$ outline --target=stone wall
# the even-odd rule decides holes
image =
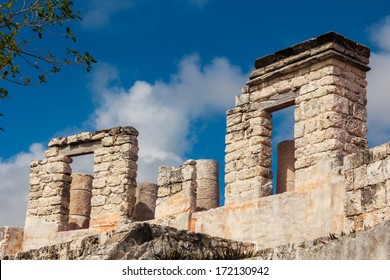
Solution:
[[[336,234],[330,233],[326,236],[311,240],[288,244],[272,248],[263,249],[258,251],[257,256],[253,259],[264,260],[390,260],[390,235],[388,234],[390,229],[390,222],[388,221],[379,224],[371,228],[364,231],[347,233]]]
[[[22,250],[23,236],[23,228],[15,227],[11,227],[5,226],[7,227],[0,227],[0,259],[4,256],[14,254]]]
[[[208,210],[219,206],[218,162],[212,160],[188,160],[181,166],[177,168],[166,166],[160,167],[158,179],[158,193],[157,197],[155,219],[163,219],[173,215],[182,214],[188,218],[188,214],[197,211]]]
[[[135,202],[138,145],[137,141],[138,131],[131,127],[118,127],[94,132],[87,132],[67,137],[55,138],[49,144],[45,160],[31,161],[30,184],[30,192],[26,218],[24,237],[24,248],[32,248],[38,244],[45,244],[49,238],[54,242],[56,233],[77,227],[68,228],[72,223],[69,219],[69,205],[71,201],[70,188],[72,180],[72,171],[70,165],[73,156],[78,156],[88,154],[94,154],[94,171],[91,191],[89,227],[103,231],[112,229],[130,221]]]
[[[286,107],[295,105],[295,124],[294,128],[295,146],[295,186],[303,189],[309,187],[304,184],[308,171],[325,156],[330,156],[340,163],[343,156],[367,147],[366,132],[366,82],[365,78],[368,68],[369,49],[335,33],[328,33],[259,59],[255,63],[255,69],[251,74],[242,94],[236,98],[236,107],[227,112],[227,125],[225,167],[225,201],[227,205],[255,199],[272,194],[271,149],[272,123],[271,124],[272,113]]]
[[[390,143],[386,143],[371,149],[362,151],[349,155],[344,158],[344,174],[346,182],[346,190],[345,213],[350,223],[349,227],[357,231],[372,227],[383,221],[390,220]]]

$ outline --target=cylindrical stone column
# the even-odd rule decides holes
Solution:
[[[72,175],[72,180],[70,190],[69,218],[68,226],[68,230],[83,229],[89,227],[90,214],[91,210],[92,184],[93,176],[86,174],[79,174],[77,173]]]
[[[214,160],[196,160],[196,178],[197,186],[196,207],[196,211],[207,210],[214,208],[219,207],[219,181],[218,177],[219,173],[219,169],[218,162]]]
[[[277,180],[276,193],[281,193],[290,191],[294,190],[295,166],[294,168],[295,163],[294,152],[295,148],[294,144],[294,140],[287,140],[279,143],[277,147],[278,160],[277,165]]]
[[[143,182],[137,184],[136,193],[136,201],[133,213],[133,221],[144,221],[154,219],[155,215],[156,201],[157,199],[158,185],[153,183]]]

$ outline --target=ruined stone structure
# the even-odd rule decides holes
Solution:
[[[227,112],[227,123],[225,167],[225,206],[219,206],[218,177],[218,163],[212,160],[188,160],[179,168],[160,166],[157,185],[152,183],[136,183],[137,157],[137,131],[130,127],[117,128],[56,139],[50,141],[45,160],[31,162],[30,193],[25,228],[21,229],[2,228],[0,242],[3,255],[50,245],[77,240],[108,231],[114,234],[122,227],[130,226],[137,221],[146,221],[154,227],[169,227],[254,244],[258,258],[300,259],[306,258],[390,258],[390,242],[385,233],[390,227],[390,143],[369,149],[366,137],[366,74],[371,50],[336,33],[331,32],[256,60],[255,68],[241,94],[236,97],[235,107]],[[294,107],[294,139],[278,144],[278,166],[276,194],[272,195],[272,153],[272,113],[290,106]],[[94,176],[71,174],[71,157],[87,153],[94,153]],[[365,243],[376,249],[368,252]],[[317,240],[322,240],[323,247],[319,248]],[[18,259],[28,255],[20,253]]]

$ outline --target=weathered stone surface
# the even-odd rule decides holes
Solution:
[[[196,210],[208,210],[219,206],[219,179],[218,181],[219,169],[218,162],[213,160],[196,160],[196,182],[197,186],[196,193]]]
[[[293,191],[295,183],[294,184],[295,172],[295,162],[294,151],[295,149],[294,140],[284,141],[279,143],[277,147],[278,151],[278,161],[277,176],[277,180],[276,193],[282,193],[288,191]]]
[[[72,181],[70,189],[69,217],[68,228],[70,230],[85,228],[89,228],[89,223],[91,208],[92,186],[93,176],[86,174],[72,174]]]
[[[23,242],[23,228],[15,227],[11,227],[5,226],[7,227],[0,227],[0,259],[5,256],[14,254],[22,250]]]
[[[254,251],[254,244],[240,242],[197,234],[186,231],[180,231],[172,228],[144,223],[134,223],[132,224],[123,226],[117,230],[98,235],[91,235],[61,244],[43,247],[11,255],[3,256],[2,259],[13,260],[83,260],[110,260],[155,259],[158,257],[162,258],[169,255],[171,252],[176,251],[199,258],[204,258],[208,255],[228,249],[235,249],[244,252]]]
[[[81,243],[93,240],[100,253],[90,255],[94,258],[124,258],[122,256],[146,256],[144,249],[150,245],[150,230],[145,227],[138,228],[144,235],[133,240],[124,232],[113,232],[83,241],[79,239],[94,233],[112,230],[124,225],[130,229],[132,221],[154,219],[149,222],[242,241],[256,242],[258,248],[274,247],[263,252],[275,258],[294,258],[320,256],[318,244],[328,233],[357,232],[380,226],[390,219],[390,143],[367,150],[366,72],[370,50],[334,33],[330,33],[260,60],[240,96],[236,97],[236,107],[227,112],[225,171],[225,206],[218,208],[218,168],[216,162],[209,160],[188,160],[179,168],[161,167],[158,181],[158,192],[155,185],[141,188],[136,183],[138,151],[136,129],[120,127],[54,139],[50,143],[44,160],[31,162],[30,190],[23,246],[25,250],[38,247],[44,244],[56,244],[78,239]],[[272,122],[272,112],[295,105],[294,145],[288,149],[288,174],[294,177],[293,182],[285,176],[287,192],[272,196]],[[77,180],[70,167],[71,156],[94,153],[94,178],[91,186],[73,187]],[[116,248],[122,237],[133,242],[118,254]],[[314,240],[313,245],[301,250],[302,240]],[[339,252],[337,246],[332,248],[337,256],[349,256]],[[99,247],[109,239],[113,247]],[[345,243],[352,248],[361,248],[361,244]],[[133,245],[142,239],[142,250]],[[282,193],[278,178],[277,192]],[[326,253],[324,258],[331,258],[333,253]],[[68,256],[55,253],[57,258]],[[77,251],[79,257],[85,253]],[[287,187],[289,181],[294,187]],[[113,253],[108,257],[107,250]],[[376,252],[373,257],[382,255]]]
[[[133,220],[138,221],[142,221],[154,219],[156,204],[158,188],[157,184],[145,182],[141,182],[143,183],[138,183],[136,191],[136,202],[132,216]]]

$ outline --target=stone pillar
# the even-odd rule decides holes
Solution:
[[[152,220],[155,216],[155,212],[157,196],[158,186],[154,183],[143,182],[137,184],[136,197],[136,203],[134,209],[133,216],[133,220],[137,221],[141,221]]]
[[[70,189],[69,219],[68,226],[68,230],[72,230],[88,228],[90,219],[92,190],[92,184],[93,176],[86,174],[72,174],[72,181]]]
[[[226,145],[225,166],[225,204],[228,205],[254,199],[272,194],[272,176],[271,143],[272,130],[271,113],[259,109],[255,106],[242,108],[237,105],[242,103],[241,99],[237,97],[236,101],[237,107],[227,112],[227,134],[225,138]]]
[[[30,235],[30,233],[42,231],[47,233],[67,230],[69,207],[69,193],[71,178],[70,176],[72,171],[70,165],[72,161],[70,157],[59,154],[59,150],[54,147],[46,151],[46,159],[42,160],[35,160],[30,163],[30,193],[28,199],[25,228],[25,237]]]
[[[158,181],[158,192],[156,206],[155,217],[156,219],[178,214],[195,212],[196,206],[196,162],[193,160],[187,160],[181,167],[177,168],[166,166],[162,166],[159,168]]]
[[[123,224],[130,222],[136,200],[136,185],[138,144],[137,139],[138,134],[137,130],[131,127],[121,127],[111,129],[104,134],[101,140],[101,147],[94,150],[94,175],[92,191],[91,208],[91,218],[90,227],[96,228],[102,231],[112,230]]]
[[[294,150],[295,152],[294,144],[294,140],[288,140],[280,142],[277,146],[278,163],[277,170],[277,180],[276,193],[280,193],[292,191],[294,190],[295,165]]]
[[[218,178],[219,172],[218,167],[218,162],[214,160],[196,160],[196,181],[197,185],[196,198],[196,210],[208,210],[214,208],[219,207],[219,182]]]

